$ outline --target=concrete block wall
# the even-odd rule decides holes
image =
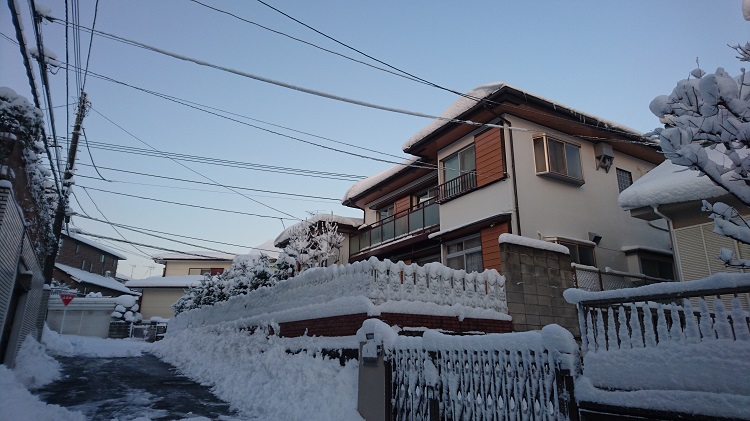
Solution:
[[[564,289],[573,288],[573,274],[569,255],[510,243],[500,243],[502,273],[506,278],[506,294],[509,314],[513,317],[513,331],[526,331],[539,329],[548,324],[558,324],[571,331],[576,337],[580,337],[576,307],[568,303],[562,296]]]

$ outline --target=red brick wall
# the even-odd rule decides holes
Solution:
[[[395,313],[382,313],[380,317],[375,317],[392,326],[437,329],[454,332],[469,332],[506,333],[512,331],[512,322],[484,319],[464,318],[461,322],[457,317]],[[366,314],[354,314],[290,322],[280,323],[280,336],[287,337],[294,337],[301,336],[306,332],[311,336],[350,336],[355,334],[365,320],[373,317]]]
[[[81,243],[70,237],[64,237],[63,244],[57,257],[56,262],[78,269],[82,269],[83,261],[85,260],[85,265],[84,270],[101,275],[104,275],[107,270],[110,271],[112,276],[116,275],[117,263],[117,259],[112,255],[101,251],[87,244]],[[103,265],[100,261],[100,255],[105,253],[105,261]],[[76,245],[79,244],[79,252],[76,254]],[[93,269],[90,268],[93,262]]]

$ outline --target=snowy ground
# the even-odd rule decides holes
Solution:
[[[58,379],[60,375],[60,364],[51,356],[80,356],[110,358],[139,356],[146,352],[154,354],[177,367],[182,373],[199,382],[211,386],[214,394],[226,401],[246,419],[325,420],[362,420],[356,410],[357,364],[355,360],[342,367],[338,361],[320,356],[314,350],[323,348],[356,347],[356,341],[353,337],[333,339],[313,338],[284,339],[257,334],[253,335],[230,328],[213,327],[196,330],[186,330],[155,344],[132,340],[119,340],[63,335],[46,330],[41,345],[29,339],[24,345],[23,356],[12,371],[0,364],[0,406],[3,418],[22,421],[57,420],[85,420],[83,413],[43,402],[30,392]],[[120,420],[147,421],[151,418],[125,415]],[[309,351],[289,354],[286,349],[309,349]],[[182,419],[208,420],[202,417]]]

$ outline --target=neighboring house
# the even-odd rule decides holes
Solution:
[[[172,306],[183,294],[185,290],[193,286],[198,286],[205,277],[202,275],[175,275],[177,276],[157,277],[151,277],[143,279],[137,279],[126,281],[125,286],[140,291],[142,294],[140,302],[140,311],[145,321],[155,317],[167,319],[174,317],[174,313]]]
[[[189,275],[202,275],[206,273],[213,275],[218,275],[228,268],[237,255],[210,251],[191,251],[181,254],[177,253],[171,254],[156,254],[151,256],[155,263],[164,265],[163,274],[164,277]]]
[[[3,111],[0,120],[0,363],[12,367],[22,343],[31,334],[38,342],[41,338],[50,290],[43,274],[44,262],[53,246],[51,215],[53,211],[55,192],[46,188],[54,186],[52,180],[45,177],[43,144],[40,140],[44,123],[41,111],[33,107],[27,100],[8,88],[0,87],[0,107]]]
[[[363,223],[363,219],[342,216],[330,214],[315,214],[306,220],[297,223],[282,231],[273,241],[273,245],[277,248],[282,249],[288,245],[290,237],[290,233],[294,230],[304,225],[317,225],[332,222],[336,224],[338,233],[343,234],[344,239],[342,247],[339,251],[339,255],[337,261],[342,264],[349,262],[350,258],[349,253],[351,248],[350,243],[350,238],[357,235],[358,230]],[[337,260],[333,258],[330,260]]]
[[[403,163],[355,184],[345,194],[342,204],[364,210],[364,225],[349,240],[349,261],[363,260],[372,256],[410,263],[440,262],[452,268],[474,271],[493,267],[502,273],[498,235],[505,233],[562,244],[568,248],[573,263],[630,272],[641,272],[642,262],[671,255],[669,236],[665,229],[631,217],[619,207],[617,199],[620,192],[664,160],[656,149],[643,143],[640,133],[595,116],[578,111],[503,83],[479,86],[454,103],[436,120],[403,144],[403,151],[414,156]],[[466,120],[492,126],[484,127],[451,121]]]
[[[723,188],[716,185],[707,177],[701,177],[697,171],[665,161],[620,194],[619,204],[634,217],[650,221],[666,219],[673,239],[675,259],[677,266],[677,279],[684,281],[702,279],[719,272],[736,272],[740,270],[728,268],[717,257],[721,248],[729,248],[735,251],[737,257],[750,260],[750,246],[713,232],[714,226],[713,221],[708,218],[709,213],[701,211],[703,198],[712,203],[720,201],[735,207],[741,215],[750,215],[750,209],[728,194]]]
[[[267,256],[271,264],[274,265],[278,258],[280,254],[283,250],[274,246],[274,240],[267,240],[267,241],[251,249],[248,253],[250,255],[258,255],[262,254]]]
[[[82,293],[100,292],[105,296],[115,296],[134,293],[114,277],[119,260],[125,260],[126,256],[86,237],[71,232],[61,234],[61,245],[53,273],[53,278]]]

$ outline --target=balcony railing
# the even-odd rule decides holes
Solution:
[[[350,237],[350,255],[358,253],[371,247],[390,242],[407,235],[423,231],[429,228],[439,225],[439,213],[437,201],[431,200],[417,208],[407,211],[403,211],[369,226],[357,234]]]
[[[476,189],[477,185],[477,178],[475,172],[467,172],[438,186],[439,192],[439,201],[444,202],[469,192],[470,191]]]

